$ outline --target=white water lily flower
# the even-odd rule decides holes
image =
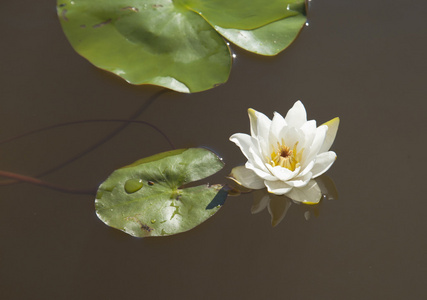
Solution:
[[[248,110],[251,128],[251,135],[240,133],[234,134],[230,138],[241,150],[248,160],[244,166],[233,168],[231,178],[244,187],[252,189],[260,189],[267,187],[268,192],[278,195],[285,195],[295,201],[311,204],[319,203],[322,195],[319,187],[314,179],[328,170],[337,158],[335,152],[329,150],[335,138],[339,123],[338,117],[318,127],[315,120],[307,121],[306,110],[301,102],[297,101],[284,118],[279,113],[275,112],[272,121],[263,114],[252,109]]]

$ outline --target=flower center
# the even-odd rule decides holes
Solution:
[[[284,145],[280,145],[279,143],[278,147],[279,145],[280,153],[280,157],[283,159],[289,159],[289,157],[291,157],[293,152],[290,148]]]
[[[274,149],[271,154],[270,164],[274,167],[279,166],[286,168],[293,171],[300,165],[303,149],[299,152],[297,152],[297,148],[298,142],[296,142],[292,150],[285,144],[282,139],[282,143],[277,142],[277,147],[271,147]]]

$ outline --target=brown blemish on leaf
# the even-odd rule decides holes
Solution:
[[[62,10],[61,15],[61,16],[64,21],[68,21],[68,18],[66,17],[67,11],[66,9]]]
[[[136,12],[139,12],[139,9],[135,7],[128,6],[126,7],[120,9],[124,11],[124,10],[128,10]]]
[[[159,4],[155,4],[151,6],[154,8],[160,8],[164,6],[160,4]]]
[[[141,225],[141,229],[146,231],[150,233],[150,232],[154,229],[145,224],[140,223]]]
[[[91,27],[95,28],[99,28],[108,24],[112,22],[112,19],[109,19],[105,21],[94,25]]]
[[[141,222],[138,218],[134,217],[126,217],[125,220],[130,221],[131,221],[135,222],[139,224],[141,229],[148,232],[149,233],[154,229],[145,224]]]

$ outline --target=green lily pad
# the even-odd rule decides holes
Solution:
[[[232,29],[215,26],[215,29],[223,36],[236,45],[244,49],[257,54],[269,56],[277,55],[279,53],[289,46],[297,37],[300,31],[306,22],[306,16],[303,14],[298,14],[271,23],[266,25],[252,30]]]
[[[203,18],[191,11],[177,8],[170,0],[115,0],[58,0],[58,12],[63,29],[74,49],[96,66],[114,73],[129,82],[135,84],[151,84],[166,87],[181,92],[196,92],[212,88],[216,85],[225,82],[228,78],[231,66],[231,61],[229,49],[222,39]]]
[[[198,13],[210,23],[214,26],[220,26],[226,28],[232,28],[249,30],[254,29],[284,18],[298,14],[294,7],[295,2],[305,2],[300,0],[244,0],[176,0],[172,1]]]
[[[190,187],[184,187],[189,183],[203,179],[219,171],[224,165],[220,158],[208,150],[201,148],[189,148],[170,151],[145,158],[113,172],[104,183],[100,185],[95,202],[96,212],[99,218],[106,224],[136,237],[163,236],[171,235],[190,230],[206,220],[218,211],[227,196],[222,190],[223,186],[206,184]],[[212,207],[211,203],[220,203]]]
[[[116,74],[132,84],[152,84],[187,93],[207,90],[227,81],[231,68],[232,57],[229,48],[221,35],[245,49],[262,55],[273,55],[286,48],[299,32],[305,21],[305,0],[299,0],[222,0],[58,0],[58,15],[63,29],[69,41],[76,51],[96,66]],[[288,19],[292,22],[282,22]]]

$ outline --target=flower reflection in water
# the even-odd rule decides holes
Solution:
[[[302,202],[295,201],[286,196],[276,195],[268,192],[266,188],[261,190],[256,190],[253,192],[254,200],[251,209],[252,215],[263,211],[266,207],[271,217],[271,222],[273,227],[277,226],[282,221],[286,215],[293,202],[299,204]],[[318,204],[310,205],[304,205],[305,210],[304,215],[306,220],[310,219],[313,214],[315,217],[319,216],[319,210],[323,200],[338,200],[338,195],[337,190],[332,179],[325,175],[323,175],[315,179],[315,180],[322,193],[322,199]]]

